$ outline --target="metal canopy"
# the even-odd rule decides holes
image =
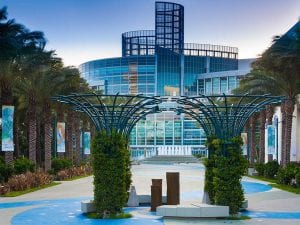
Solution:
[[[285,98],[282,96],[260,95],[224,95],[209,95],[211,96],[202,95],[191,97],[180,97],[177,101],[181,106],[177,109],[179,113],[185,113],[187,114],[199,122],[207,135],[214,135],[223,140],[228,140],[233,137],[240,135],[247,121],[251,116],[253,114],[264,109],[266,105],[275,104],[281,102]]]
[[[141,95],[105,95],[94,93],[89,94],[81,94],[61,95],[52,97],[52,99],[72,106],[74,110],[87,114],[95,126],[98,131],[102,130],[106,130],[106,132],[110,132],[113,130],[125,134],[128,138],[131,131],[135,124],[141,119],[145,118],[149,114],[160,112],[158,105],[162,101],[157,97],[148,97]]]

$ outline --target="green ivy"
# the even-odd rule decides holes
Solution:
[[[131,183],[130,162],[130,157],[127,139],[121,134],[115,131],[108,133],[104,131],[99,131],[96,135],[92,142],[92,162],[94,174],[94,201],[98,213],[104,216],[108,214],[114,214],[122,212],[122,208],[125,206],[127,199],[127,192],[129,189]]]
[[[208,192],[212,204],[229,206],[230,214],[236,214],[239,210],[244,200],[244,193],[240,182],[243,175],[247,167],[247,163],[246,159],[242,156],[242,152],[241,147],[243,142],[240,137],[236,137],[227,142],[226,141],[214,138],[208,138],[207,146],[210,152],[210,158],[207,160],[206,165],[205,190]]]

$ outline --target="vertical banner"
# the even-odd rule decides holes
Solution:
[[[2,151],[14,151],[13,134],[13,126],[14,110],[14,106],[7,106],[3,105],[2,108]]]
[[[276,127],[273,125],[268,125],[267,128],[268,140],[267,138],[268,150],[268,154],[275,154],[276,146]]]
[[[83,142],[84,146],[84,154],[89,155],[90,153],[90,146],[91,132],[84,132]]]
[[[57,125],[57,152],[59,152],[64,153],[65,151],[65,123],[63,122],[58,122]]]
[[[241,133],[241,137],[243,141],[242,149],[243,153],[243,155],[247,155],[248,151],[246,150],[248,150],[248,146],[247,133]]]

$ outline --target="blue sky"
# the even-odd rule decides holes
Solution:
[[[145,29],[154,29],[154,0],[0,0],[0,7],[8,6],[9,18],[14,18],[20,23],[24,24],[31,30],[42,30],[48,40],[47,49],[55,49],[59,57],[62,57],[66,65],[78,65],[89,60],[108,57],[117,57],[121,55],[121,33],[132,30]],[[300,0],[176,0],[175,2],[185,5],[185,42],[204,43],[234,46],[239,48],[239,58],[246,58],[255,57],[260,54],[270,45],[273,36],[285,33],[291,26],[297,22],[300,15]]]

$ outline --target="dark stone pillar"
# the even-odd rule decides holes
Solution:
[[[179,176],[179,172],[168,172],[166,173],[167,181],[167,205],[175,205],[180,204],[180,189]]]
[[[157,207],[162,205],[162,179],[152,179],[151,194],[151,211],[155,212]]]

